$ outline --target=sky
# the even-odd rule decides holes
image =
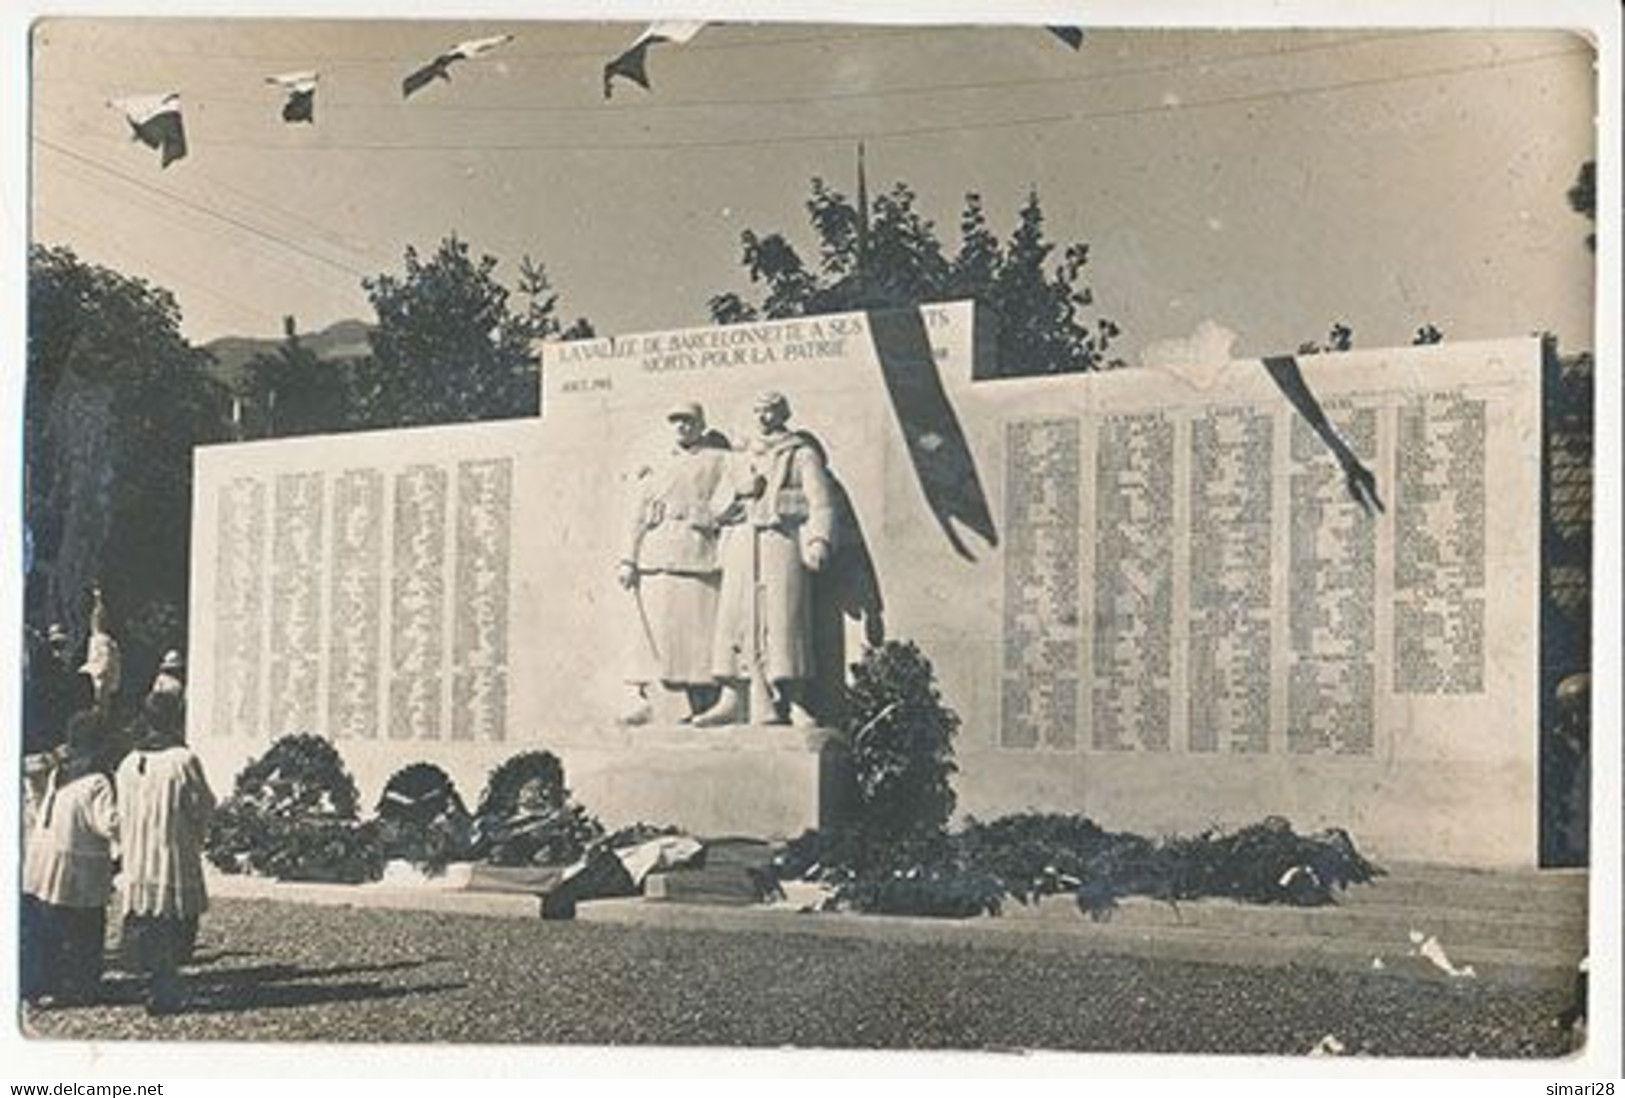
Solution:
[[[1582,162],[1596,156],[1594,53],[1584,37],[1559,31],[1379,26],[1309,29],[1093,27],[1077,52],[1037,26],[715,22],[686,45],[658,45],[649,55],[650,92],[624,82],[605,100],[601,70],[647,24],[496,20],[116,19],[54,18],[36,24],[32,44],[31,237],[172,289],[190,339],[279,335],[286,314],[304,331],[371,314],[361,278],[400,270],[406,247],[428,252],[451,232],[499,260],[498,278],[513,286],[525,254],[546,264],[567,319],[585,315],[603,335],[705,324],[710,295],[751,289],[740,262],[742,230],[785,231],[809,258],[814,249],[803,206],[815,176],[853,195],[857,143],[864,142],[871,194],[905,181],[951,247],[966,192],[980,193],[1001,237],[1030,190],[1038,191],[1051,241],[1090,243],[1095,312],[1119,323],[1124,358],[1202,330],[1223,332],[1238,356],[1289,351],[1345,322],[1360,346],[1404,345],[1424,322],[1459,340],[1555,332],[1566,350],[1593,346],[1591,228],[1565,200]],[[181,93],[191,154],[163,170],[108,99],[171,91]],[[515,39],[404,102],[401,77],[454,41],[507,32]],[[268,75],[310,68],[320,73],[314,126],[286,125]]]

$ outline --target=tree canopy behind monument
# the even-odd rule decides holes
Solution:
[[[245,393],[261,420],[257,433],[267,437],[283,437],[345,430],[352,418],[348,372],[335,363],[325,361],[301,342],[293,317],[286,317],[284,341],[274,351],[257,353],[245,366]]]
[[[207,371],[213,359],[181,336],[179,305],[171,292],[105,267],[82,262],[70,248],[35,246],[30,249],[25,436],[25,518],[33,549],[26,613],[35,624],[58,619],[82,637],[88,612],[87,589],[98,580],[106,593],[114,632],[125,647],[126,665],[138,669],[142,684],[162,647],[177,644],[184,632],[189,571],[192,447],[226,438],[227,391]]]
[[[530,350],[533,340],[557,337],[580,338],[592,335],[591,324],[579,319],[566,331],[555,316],[557,300],[543,268],[527,259],[522,265],[519,291],[527,300],[525,311],[516,311],[510,303],[511,293],[494,276],[499,261],[487,254],[474,259],[468,244],[453,235],[445,239],[427,260],[409,245],[402,274],[383,273],[363,282],[378,319],[370,335],[372,355],[356,369],[351,420],[356,427],[398,427],[536,415],[539,405],[538,365]]]
[[[1093,292],[1083,279],[1090,246],[1080,242],[1061,247],[1044,236],[1044,215],[1037,192],[1030,192],[1008,240],[1002,242],[988,224],[980,195],[968,194],[960,219],[958,248],[950,255],[931,222],[919,214],[915,190],[900,181],[874,201],[872,213],[815,178],[806,208],[819,247],[816,262],[805,261],[783,233],[744,231],[742,263],[762,295],[754,303],[733,292],[717,293],[708,303],[712,319],[723,324],[876,308],[893,308],[933,301],[973,299],[992,310],[998,325],[997,375],[1010,376],[1085,371],[1123,365],[1107,354],[1120,329],[1112,320],[1085,316],[1093,303]]]

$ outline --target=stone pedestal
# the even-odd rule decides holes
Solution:
[[[779,726],[742,725],[700,729],[681,725],[648,725],[605,730],[590,742],[559,743],[553,748],[564,764],[572,796],[611,829],[638,822],[679,826],[690,833],[709,837],[735,835],[766,839],[791,839],[809,828],[827,826],[840,811],[849,772],[845,747],[838,734],[826,729]]]

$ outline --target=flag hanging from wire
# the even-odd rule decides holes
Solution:
[[[402,86],[403,98],[409,97],[437,79],[450,82],[450,66],[459,61],[477,58],[512,40],[512,33],[460,42],[404,77]]]
[[[648,49],[659,43],[668,42],[681,45],[690,42],[707,24],[702,21],[658,21],[653,23],[621,54],[605,65],[604,72],[604,96],[606,100],[612,96],[614,78],[618,76],[635,83],[646,90],[651,89],[646,70]]]
[[[314,98],[318,76],[317,72],[307,71],[268,76],[265,82],[282,87],[288,97],[282,109],[281,116],[285,122],[292,123],[300,122],[314,124]]]
[[[179,93],[167,93],[155,95],[126,97],[109,101],[109,105],[123,112],[132,130],[133,139],[139,141],[150,148],[161,151],[161,169],[187,155],[187,148]]]
[[[1048,26],[1046,29],[1075,51],[1080,49],[1086,33],[1083,28],[1072,26]]]

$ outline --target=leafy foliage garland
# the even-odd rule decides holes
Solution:
[[[566,864],[579,858],[587,845],[603,835],[603,826],[570,798],[561,762],[549,751],[532,751],[512,756],[493,770],[482,793],[475,816],[473,854],[497,865]]]
[[[401,859],[431,873],[438,873],[451,862],[465,860],[471,855],[473,819],[447,773],[435,764],[420,761],[398,770],[386,783],[377,806],[376,815],[383,854],[386,859]]]
[[[963,830],[911,848],[905,859],[856,867],[846,858],[851,848],[813,831],[787,845],[774,865],[781,878],[814,878],[834,885],[829,906],[879,913],[960,916],[998,913],[1009,899],[1025,904],[1049,895],[1070,894],[1084,914],[1096,919],[1109,918],[1119,899],[1138,895],[1173,903],[1217,896],[1250,903],[1316,906],[1334,903],[1336,894],[1350,885],[1369,882],[1384,871],[1364,858],[1341,828],[1300,836],[1284,818],[1273,816],[1233,832],[1211,829],[1196,835],[1154,841],[1135,834],[1106,831],[1085,816],[1026,812],[983,823],[972,819]]]
[[[212,820],[205,850],[211,863],[226,872],[247,872],[287,880],[355,883],[381,877],[383,858],[376,824],[357,820],[358,789],[333,744],[318,735],[300,734],[282,737],[237,775],[232,795],[219,806]]]

